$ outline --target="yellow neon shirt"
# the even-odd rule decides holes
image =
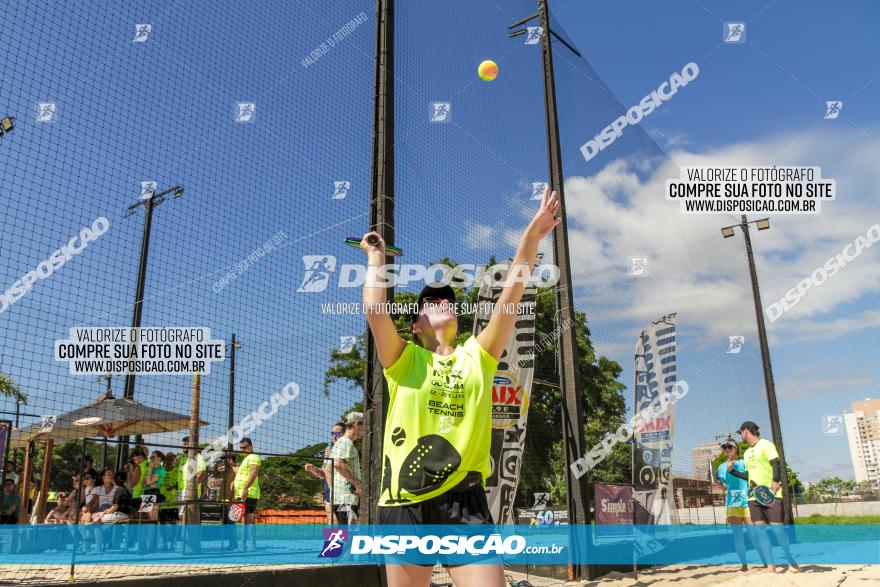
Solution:
[[[405,505],[427,500],[442,494],[462,481],[470,470],[481,472],[484,482],[491,472],[490,455],[493,381],[498,361],[479,345],[475,337],[471,336],[450,355],[444,357],[409,341],[396,362],[384,371],[388,383],[389,405],[383,445],[383,472],[379,506]]]
[[[259,474],[249,488],[247,496],[242,496],[242,490],[250,477],[254,468],[260,466],[261,460],[259,456],[254,453],[249,453],[242,461],[236,473],[233,483],[233,492],[235,497],[240,498],[249,498],[260,499]]]
[[[753,446],[746,450],[743,457],[748,474],[750,483],[753,482],[758,485],[770,487],[773,480],[773,471],[770,461],[774,459],[778,459],[778,453],[773,443],[767,440],[762,438]],[[777,499],[782,499],[782,493],[781,488],[774,494]],[[756,501],[755,496],[750,496],[748,501]]]

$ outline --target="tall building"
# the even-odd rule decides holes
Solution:
[[[880,399],[867,399],[863,401],[851,402],[852,412],[843,414],[855,476],[856,482],[870,482],[873,487],[880,487]]]
[[[692,455],[693,477],[697,479],[709,479],[709,464],[720,454],[721,450],[718,443],[707,443],[691,449]],[[714,471],[712,474],[714,479]]]

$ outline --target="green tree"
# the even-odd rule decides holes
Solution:
[[[863,500],[868,501],[874,501],[880,499],[877,489],[868,481],[864,481],[859,483],[856,491],[861,495]]]
[[[321,467],[325,443],[317,443],[298,450],[286,456],[274,456],[263,459],[260,468],[261,508],[272,509],[291,509],[313,507],[319,507],[314,497],[323,491],[323,481],[315,477],[304,469],[305,463],[311,463],[317,467]]]
[[[556,362],[556,344],[562,329],[557,328],[554,289],[539,290],[536,305],[536,341],[542,342],[537,349],[534,362],[535,379],[529,405],[529,417],[518,490],[518,503],[530,505],[533,492],[550,491],[553,502],[560,505],[565,503],[564,461],[561,450],[562,432],[561,394],[558,385],[558,372]],[[602,439],[605,433],[616,430],[626,416],[626,405],[623,393],[626,386],[617,380],[623,369],[616,362],[595,356],[585,313],[575,312],[573,325],[579,358],[576,374],[584,408],[586,446],[591,447]],[[360,338],[355,352],[343,355],[335,351],[330,355],[330,364],[325,379],[328,394],[330,384],[340,382],[362,387],[364,370],[363,342]],[[591,481],[612,482],[625,482],[630,480],[631,450],[628,444],[616,446],[612,452],[591,474]],[[461,345],[473,332],[474,314],[461,314],[459,318],[459,331],[456,342]],[[415,342],[411,332],[411,318],[407,315],[392,316],[402,339]],[[472,286],[467,288],[456,288],[456,302],[474,303],[477,299],[478,289]],[[415,302],[418,295],[413,292],[395,293],[395,302],[399,304]],[[439,263],[456,266],[454,261],[444,257]],[[495,259],[491,256],[488,265],[495,264]]]
[[[830,477],[822,479],[812,487],[816,494],[824,499],[839,499],[841,496],[850,494],[857,486],[857,482],[850,480],[845,480],[838,477]]]
[[[25,393],[23,393],[17,383],[8,375],[0,373],[0,396],[4,396],[13,399],[16,403],[27,404],[27,397]]]

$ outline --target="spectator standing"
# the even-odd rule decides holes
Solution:
[[[190,437],[186,436],[182,440],[184,447],[184,451],[177,460],[178,474],[178,490],[177,501],[182,504],[179,510],[179,517],[182,523],[185,519],[186,511],[186,494],[189,483],[195,483],[196,489],[196,499],[200,500],[203,494],[203,491],[207,476],[207,464],[204,458],[200,452],[196,452],[195,462],[195,466],[188,466],[189,461],[188,450],[195,447],[191,446]],[[193,521],[190,523],[197,523]]]
[[[332,477],[332,459],[330,456],[332,449],[335,444],[344,434],[344,423],[338,422],[331,428],[331,440],[324,449],[324,456],[322,468],[317,468],[311,463],[307,463],[304,468],[307,472],[324,481],[324,504],[328,525],[333,523],[332,500],[332,493],[330,487],[329,482]]]
[[[257,503],[260,497],[259,475],[261,463],[261,459],[253,450],[253,444],[251,438],[242,438],[239,444],[239,449],[245,455],[239,466],[235,469],[235,476],[233,484],[233,493],[236,500],[244,503],[244,538],[240,549],[247,550],[252,550],[256,548],[256,540],[255,515]]]
[[[356,524],[358,517],[359,497],[362,493],[360,455],[354,443],[363,436],[363,412],[351,412],[345,418],[344,426],[345,430],[344,434],[335,444],[331,452],[334,467],[333,482],[333,512],[340,524]]]
[[[164,501],[164,497],[161,492],[163,486],[165,474],[164,463],[164,454],[158,450],[151,452],[149,460],[149,464],[143,487],[143,495],[150,495],[156,497],[155,505],[149,513],[149,519],[153,521],[157,521],[159,516],[159,504]]]

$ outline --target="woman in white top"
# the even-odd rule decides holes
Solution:
[[[92,488],[88,495],[86,506],[92,511],[88,513],[85,507],[81,519],[83,524],[100,523],[102,518],[106,511],[111,508],[116,489],[113,470],[106,468],[101,471],[101,484]]]

